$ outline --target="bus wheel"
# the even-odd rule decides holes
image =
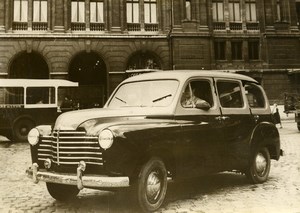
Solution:
[[[29,119],[21,119],[17,121],[16,121],[13,127],[13,136],[14,142],[23,142],[27,140],[27,136],[29,132],[35,125],[33,121]]]

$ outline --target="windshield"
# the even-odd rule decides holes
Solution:
[[[109,108],[128,107],[164,107],[170,105],[175,95],[179,82],[175,80],[151,80],[149,81],[133,82],[122,85],[115,94],[108,105]]]

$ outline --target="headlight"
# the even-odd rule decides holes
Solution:
[[[38,143],[40,134],[38,129],[37,128],[33,128],[33,130],[32,128],[28,134],[27,138],[29,143],[34,146],[35,145]]]
[[[101,132],[98,137],[98,141],[101,148],[105,149],[105,150],[111,147],[113,143],[113,140],[114,136],[112,132],[110,130],[106,129],[102,131]]]

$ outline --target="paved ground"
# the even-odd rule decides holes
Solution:
[[[168,212],[227,213],[233,212],[244,213],[283,213],[300,213],[300,133],[297,129],[296,124],[292,119],[283,119],[283,128],[279,130],[281,135],[282,145],[286,155],[278,161],[272,161],[272,164],[269,181],[263,184],[255,185],[248,184],[247,179],[242,175],[231,173],[224,173],[200,178],[181,183],[173,183],[169,185],[166,203],[160,210],[160,212]],[[130,203],[126,193],[122,194],[84,189],[79,195],[78,199],[65,203],[57,202],[48,194],[44,183],[35,184],[25,176],[25,170],[30,164],[30,155],[29,146],[25,143],[15,143],[5,142],[3,138],[0,138],[0,153],[0,171],[0,212],[93,212],[132,212],[136,211]]]

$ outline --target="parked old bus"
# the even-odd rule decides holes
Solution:
[[[0,79],[0,135],[3,135],[15,141],[24,141],[27,139],[27,135],[30,129],[39,124],[52,124],[60,113],[80,108],[79,107],[78,94],[78,83],[65,80],[47,79]]]

